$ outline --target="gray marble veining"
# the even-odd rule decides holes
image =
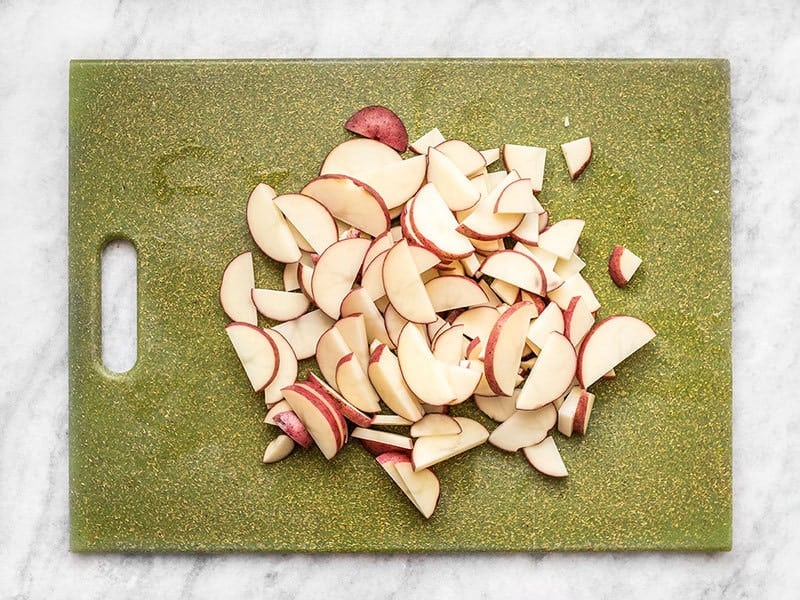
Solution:
[[[795,598],[800,585],[796,559],[800,554],[800,477],[798,379],[799,278],[794,267],[800,244],[794,230],[800,216],[800,142],[800,80],[796,64],[800,51],[800,7],[790,0],[766,3],[687,1],[661,5],[610,0],[591,3],[549,0],[533,4],[511,1],[439,2],[425,10],[399,2],[188,3],[170,2],[0,2],[0,238],[5,242],[0,261],[2,335],[0,347],[0,599],[172,597],[176,598],[427,597],[435,590],[440,598],[566,597],[571,598]],[[731,59],[732,85],[734,324],[734,550],[728,554],[665,554],[382,556],[288,556],[258,555],[195,556],[73,555],[68,552],[67,429],[67,71],[69,58],[312,57],[355,57],[360,56],[724,57]]]

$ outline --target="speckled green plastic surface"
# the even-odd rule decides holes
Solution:
[[[639,61],[565,60],[391,60],[383,61],[294,61],[72,62],[70,89],[70,488],[72,549],[78,551],[372,551],[726,550],[731,545],[731,356],[729,128],[729,66],[722,60]],[[659,337],[617,369],[618,378],[594,385],[597,401],[586,437],[555,437],[571,475],[565,481],[546,479],[521,457],[485,445],[435,467],[443,491],[436,513],[426,522],[360,445],[349,444],[331,463],[313,449],[271,466],[261,465],[263,449],[276,432],[261,423],[265,412],[261,396],[252,392],[223,330],[226,320],[217,302],[219,278],[228,260],[243,250],[255,250],[257,283],[262,286],[279,285],[278,270],[253,246],[245,222],[245,203],[252,185],[264,179],[282,192],[296,191],[315,174],[328,149],[348,137],[341,124],[357,108],[374,103],[389,105],[403,118],[413,139],[436,125],[447,135],[487,149],[504,142],[545,146],[549,149],[542,203],[556,219],[579,216],[588,222],[581,242],[586,274],[603,305],[601,315],[626,312],[652,323]],[[129,373],[115,375],[104,369],[100,356],[100,253],[106,241],[117,238],[131,239],[138,252],[138,361]],[[628,289],[618,290],[607,277],[607,256],[617,242],[633,249],[645,262]],[[590,166],[576,182],[570,182],[558,144],[589,134],[596,148]]]

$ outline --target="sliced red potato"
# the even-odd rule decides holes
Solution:
[[[398,415],[413,422],[422,418],[423,412],[419,400],[407,385],[402,375],[398,359],[385,344],[378,344],[372,352],[367,373],[370,381],[385,405]]]
[[[368,427],[372,425],[373,421],[373,416],[363,412],[349,402],[331,386],[312,372],[309,372],[305,383],[321,396],[329,402],[337,406],[345,419],[360,427]]]
[[[557,412],[554,406],[550,403],[534,410],[517,410],[494,430],[488,439],[489,443],[501,449],[511,452],[515,452],[521,448],[539,443],[545,438],[550,430],[555,426],[557,418]]]
[[[368,365],[370,352],[364,316],[360,313],[341,318],[333,325],[341,334],[350,351],[354,353],[356,359],[364,372],[366,372]]]
[[[503,307],[501,306],[514,304],[518,299],[520,292],[520,288],[501,279],[495,279],[490,285],[490,287],[497,297],[502,301],[497,308],[499,310]]]
[[[361,175],[358,179],[373,188],[385,202],[387,208],[391,211],[399,208],[413,196],[424,183],[427,169],[427,161],[425,156],[416,156],[411,158],[385,165],[375,170]]]
[[[383,343],[387,343],[391,347],[395,347],[391,341],[386,330],[384,318],[367,291],[362,287],[357,287],[350,292],[344,299],[341,306],[341,316],[345,317],[359,313],[363,314],[366,330],[367,340],[378,340]]]
[[[234,322],[229,324],[225,328],[232,345],[245,371],[254,391],[259,392],[268,386],[276,377],[279,367],[279,354],[275,343],[271,337],[265,333],[263,329],[248,323]]]
[[[385,452],[376,457],[377,461],[417,509],[425,518],[429,518],[433,513],[438,502],[440,491],[440,484],[434,473],[428,469],[423,469],[416,473],[407,454],[396,452]]]
[[[558,256],[549,251],[542,248],[537,245],[529,245],[522,242],[517,242],[512,249],[527,255],[534,259],[542,268],[545,272],[550,271],[554,271],[558,260],[559,260]]]
[[[467,209],[475,205],[480,200],[480,194],[460,168],[447,155],[435,148],[429,148],[427,160],[427,181],[434,185],[450,210],[454,211]]]
[[[503,281],[517,287],[542,296],[546,294],[547,282],[545,274],[539,263],[529,256],[515,250],[503,250],[487,257],[480,266],[480,273]]]
[[[491,419],[499,423],[506,421],[516,410],[516,399],[520,390],[514,390],[513,396],[485,396],[476,394],[474,397],[476,405],[483,413]]]
[[[299,290],[300,286],[298,278],[298,272],[297,267],[299,263],[288,263],[284,265],[283,274],[283,278],[284,290],[288,292]]]
[[[505,177],[503,181],[478,202],[473,212],[463,220],[457,228],[458,232],[470,238],[481,240],[495,240],[505,237],[518,227],[524,218],[523,214],[494,213],[494,209],[500,196],[505,188],[519,178],[517,172],[513,171]]]
[[[567,395],[558,410],[558,430],[564,435],[569,437],[574,433],[581,435],[585,435],[595,399],[595,395],[578,386],[574,386]]]
[[[449,328],[449,323],[441,317],[437,315],[437,316],[434,322],[426,324],[425,327],[426,334],[428,339],[431,344],[436,336],[441,332]]]
[[[576,375],[581,386],[587,388],[601,377],[654,338],[656,334],[650,326],[636,317],[625,315],[612,315],[596,323],[585,337],[581,345]]]
[[[561,145],[561,149],[565,159],[571,179],[574,180],[583,172],[588,165],[592,156],[592,143],[590,137],[584,137]]]
[[[538,242],[538,246],[554,254],[560,258],[567,259],[571,257],[585,225],[585,221],[578,219],[565,219],[552,224],[543,232],[539,234]]]
[[[539,351],[544,345],[547,339],[548,335],[552,332],[564,333],[564,320],[562,311],[556,303],[552,302],[545,307],[545,308],[531,324],[527,333],[527,340],[533,345],[535,350]]]
[[[469,276],[473,278],[478,270],[479,270],[481,261],[473,252],[472,254],[464,258],[460,259],[460,263],[464,274]]]
[[[465,452],[486,442],[489,437],[489,433],[483,425],[471,419],[463,417],[454,417],[461,428],[461,432],[457,434],[420,437],[414,442],[412,453],[412,460],[415,470],[421,470]]]
[[[587,264],[574,252],[569,259],[563,259],[559,258],[553,268],[556,274],[565,280],[575,274],[580,272]]]
[[[335,220],[327,208],[315,199],[302,194],[286,194],[275,197],[273,201],[277,207],[290,223],[310,245],[315,253],[321,254],[329,246],[338,240],[339,234]]]
[[[407,436],[375,429],[356,427],[351,433],[352,438],[360,440],[362,444],[368,451],[374,455],[378,455],[387,452],[399,452],[407,454],[413,449],[413,440]]]
[[[361,274],[362,276],[367,267],[375,257],[392,248],[394,242],[391,235],[391,231],[387,231],[373,239],[363,259],[362,269]]]
[[[567,308],[563,311],[564,327],[563,333],[576,348],[594,324],[595,320],[593,313],[590,311],[586,302],[580,295],[572,298]]]
[[[463,364],[455,365],[438,362],[437,366],[441,369],[444,374],[453,397],[449,404],[453,405],[463,403],[473,395],[484,374],[482,370],[473,367],[469,361],[465,361]]]
[[[307,429],[303,423],[293,410],[277,413],[273,418],[274,423],[288,436],[296,443],[304,448],[310,447],[314,442]]]
[[[375,413],[380,412],[380,398],[371,384],[366,373],[352,353],[341,358],[336,369],[336,386],[343,397],[350,403],[363,412]]]
[[[385,144],[399,152],[405,152],[408,144],[408,135],[404,124],[397,114],[384,106],[372,105],[361,109],[348,118],[344,125],[345,129],[363,137],[376,140]]]
[[[571,384],[576,372],[577,357],[573,346],[563,334],[555,332],[550,332],[547,337],[539,355],[528,376],[517,399],[517,408],[521,410],[532,410],[548,404],[564,394]]]
[[[300,250],[284,217],[273,202],[276,195],[275,191],[268,185],[259,183],[250,194],[246,209],[246,218],[249,230],[254,241],[265,254],[274,260],[285,263],[297,262],[300,258]]]
[[[461,426],[456,419],[448,415],[431,413],[424,416],[418,421],[413,424],[409,432],[412,438],[416,438],[428,436],[447,435],[453,435],[461,433]]]
[[[342,410],[343,404],[336,399],[331,394],[319,389],[319,387],[307,381],[302,382],[298,382],[294,385],[302,391],[314,397],[317,401],[321,403],[320,406],[326,407],[333,418],[333,423],[337,428],[337,434],[336,438],[341,447],[347,442],[349,435],[348,427]]]
[[[463,325],[463,334],[467,337],[472,339],[479,337],[484,340],[488,340],[489,335],[494,325],[501,315],[493,306],[477,306],[460,313],[453,321],[452,326]]]
[[[457,365],[464,357],[464,343],[465,339],[463,334],[464,326],[460,325],[457,326],[449,326],[440,330],[432,340],[432,351],[435,358],[441,362],[448,364]]]
[[[494,213],[508,213],[513,214],[530,213],[534,213],[538,214],[544,211],[541,205],[535,197],[532,191],[530,179],[524,178],[512,182],[504,188],[498,197],[493,210]]]
[[[312,197],[326,207],[334,217],[372,236],[377,236],[390,228],[390,219],[387,208],[383,200],[375,190],[366,184],[349,176],[336,174],[325,174],[314,179],[301,190],[302,194]]]
[[[418,154],[426,155],[429,147],[436,146],[445,141],[444,137],[438,128],[434,128],[423,135],[409,145],[409,149]]]
[[[223,272],[219,294],[219,301],[224,311],[230,319],[236,322],[242,322],[257,325],[257,315],[256,308],[250,295],[250,291],[255,285],[252,252],[244,252],[230,261]]]
[[[342,301],[352,289],[357,276],[360,272],[363,259],[370,245],[370,241],[362,238],[352,238],[338,241],[325,250],[319,258],[315,266],[311,283],[312,293],[314,301],[323,312],[335,320],[339,317]]]
[[[272,407],[268,410],[264,419],[264,423],[270,425],[277,426],[274,420],[274,417],[282,412],[290,411],[292,410],[288,403],[281,396],[280,400],[272,405]]]
[[[272,320],[283,321],[291,320],[297,318],[306,312],[310,306],[310,301],[303,293],[257,288],[251,289],[251,297],[252,303],[256,308],[260,314]]]
[[[547,476],[560,478],[568,476],[568,472],[552,436],[548,436],[537,444],[523,448],[523,453],[530,464],[538,471]]]
[[[401,240],[387,253],[382,267],[383,283],[387,298],[398,313],[407,320],[418,323],[429,323],[436,320],[436,313],[419,274],[408,244],[405,240]]]
[[[503,304],[503,302],[494,291],[486,279],[482,279],[478,282],[479,285],[484,291],[489,299],[488,306],[497,307]]]
[[[376,414],[372,419],[371,425],[376,426],[411,426],[413,422],[399,415],[393,414]]]
[[[264,389],[264,399],[267,406],[280,402],[282,398],[282,388],[293,383],[296,380],[298,372],[298,361],[293,349],[287,340],[277,331],[270,329],[265,329],[264,333],[272,339],[277,351],[277,371],[273,380]]]
[[[454,399],[454,395],[445,376],[440,368],[428,345],[425,335],[411,323],[407,323],[403,328],[400,333],[397,345],[397,355],[403,379],[414,394],[424,403],[436,405],[448,404]]]
[[[359,179],[364,175],[391,164],[402,161],[400,154],[389,146],[379,141],[361,138],[357,138],[348,140],[337,145],[330,151],[324,160],[320,170],[320,175],[331,174],[344,175]]]
[[[494,190],[502,183],[505,185],[511,181],[506,179],[511,171],[499,170],[498,171],[488,172],[486,175],[486,181],[488,189],[490,192]],[[514,179],[518,178],[519,174],[517,173]]]
[[[296,263],[297,273],[297,278],[301,292],[311,301],[313,302],[313,296],[312,283],[314,268],[312,265],[308,264],[302,260]]]
[[[317,344],[315,353],[317,363],[324,378],[336,389],[338,389],[336,382],[336,368],[339,362],[343,357],[352,352],[346,341],[334,322],[332,326],[322,334],[319,339]]]
[[[540,215],[536,213],[528,213],[524,215],[523,219],[517,227],[511,231],[510,236],[514,239],[525,244],[534,244],[538,243],[539,229],[539,220]]]
[[[543,187],[543,180],[546,157],[546,148],[511,144],[504,144],[501,149],[501,153],[506,170],[510,171],[515,169],[521,177],[530,179],[532,184],[532,189],[534,193],[540,193]]]
[[[451,310],[456,308],[469,307],[487,303],[489,299],[486,294],[474,280],[463,275],[444,275],[428,281],[423,287],[435,312],[439,313]]]
[[[555,303],[565,311],[574,296],[582,296],[587,305],[588,309],[593,313],[597,311],[601,306],[594,293],[593,289],[580,273],[576,273],[564,281],[561,286],[548,292],[548,297]]]
[[[303,423],[316,444],[325,457],[330,460],[346,442],[346,437],[341,433],[347,431],[346,424],[341,413],[325,401],[310,388],[297,384],[284,388],[284,396],[294,412]]]
[[[387,332],[394,347],[396,348],[399,338],[400,333],[405,325],[409,322],[397,312],[391,304],[388,304],[384,311],[384,319]]]
[[[471,177],[481,172],[487,166],[487,162],[482,153],[477,150],[467,143],[461,140],[452,139],[442,142],[436,146],[436,150],[443,154],[467,177]]]
[[[295,446],[294,440],[283,433],[272,440],[266,447],[262,460],[263,464],[271,464],[284,459],[290,455]]]
[[[318,309],[307,313],[295,319],[275,325],[271,329],[281,334],[290,344],[298,360],[309,358],[315,354],[317,343],[324,332],[333,325],[335,321]]]
[[[525,302],[515,304],[499,317],[488,336],[485,352],[485,361],[484,368],[486,379],[491,390],[498,395],[511,396],[515,387],[522,351],[525,346],[526,334],[529,328],[530,321],[536,316],[536,310],[533,304]]]
[[[469,341],[464,352],[465,359],[469,360],[476,359],[482,360],[485,356],[485,345],[480,337],[475,337]]]
[[[500,159],[500,148],[489,148],[491,149],[480,150],[479,152],[483,157],[487,167]]]
[[[440,493],[440,484],[438,479],[430,469],[415,470],[411,462],[399,461],[395,465],[396,471],[403,483],[403,491],[408,490],[407,495],[415,506],[425,518],[429,518],[436,508]]]
[[[473,247],[467,238],[456,231],[458,224],[452,213],[434,185],[426,183],[408,205],[408,222],[415,236],[424,247],[433,252],[442,259],[457,259],[466,257],[473,253]]]
[[[367,294],[374,302],[381,298],[385,297],[386,293],[383,280],[383,265],[389,250],[384,250],[378,254],[363,268],[363,272],[361,278],[361,286],[366,290]]]
[[[608,267],[609,274],[614,284],[620,287],[626,286],[637,270],[642,263],[642,259],[623,246],[617,245],[613,250],[610,256]]]

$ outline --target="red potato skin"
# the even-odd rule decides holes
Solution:
[[[359,439],[359,441],[368,452],[376,457],[387,453],[400,454],[408,457],[408,463],[410,460],[411,450],[404,449],[387,443],[371,440]]]
[[[306,185],[305,190],[312,182],[319,180],[331,179],[338,180],[348,180],[352,182],[356,185],[362,188],[376,199],[385,219],[385,226],[384,231],[390,230],[391,220],[388,209],[385,202],[379,193],[373,188],[367,184],[353,177],[345,175],[330,173],[319,175]],[[354,234],[348,237],[360,237],[360,232],[358,235]],[[350,231],[359,231],[354,228],[351,228]]]
[[[388,451],[376,456],[376,460],[381,464],[403,462],[411,462],[410,456],[406,453],[393,451]]]
[[[381,357],[383,352],[387,345],[382,343],[382,344],[378,345],[375,349],[371,354],[369,360],[369,364],[371,364],[380,362]]]
[[[303,382],[298,382],[283,389],[290,389],[309,400],[312,403],[320,410],[330,425],[335,437],[336,443],[338,448],[342,448],[347,440],[347,426],[337,404],[330,402],[315,391],[313,387]]]
[[[479,336],[474,337],[468,344],[466,350],[466,354],[465,352],[467,358],[474,358],[470,356],[475,350],[477,346],[482,342]],[[476,358],[478,357],[473,357]]]
[[[609,275],[613,283],[620,288],[625,287],[629,281],[622,272],[620,266],[621,257],[625,249],[620,245],[616,245],[613,250],[609,258],[608,269]]]
[[[591,161],[593,154],[593,142],[590,146],[590,150],[589,155],[586,160],[584,164],[573,174],[571,178],[574,182],[585,170]]]
[[[413,210],[413,205],[409,206],[413,200],[406,204],[408,208],[405,220],[402,217],[400,221],[405,236],[415,241],[421,246],[435,254],[444,261],[458,260],[466,257],[470,255],[472,251],[462,254],[455,254],[446,252],[420,234],[414,223],[413,213],[410,212]]]
[[[575,375],[580,386],[585,388],[582,369],[584,352],[588,342],[599,327],[607,321],[620,317],[627,316],[623,314],[617,314],[615,315],[611,315],[595,322],[595,323],[583,339],[580,345],[577,358],[577,366]]]
[[[497,386],[497,381],[494,370],[493,358],[496,344],[501,331],[505,324],[511,317],[515,313],[530,303],[527,302],[518,302],[513,305],[503,313],[492,328],[485,347],[485,354],[484,367],[486,380],[491,390],[497,395],[506,395],[504,391]]]
[[[306,384],[315,390],[318,394],[322,396],[331,404],[337,407],[341,413],[343,417],[359,427],[370,427],[373,421],[372,417],[362,412],[350,404],[345,403],[334,397],[325,389],[316,377],[307,377]]]
[[[587,413],[589,396],[587,391],[583,390],[577,404],[575,414],[573,420],[573,433],[581,435],[585,435],[587,423]]]
[[[351,116],[344,124],[345,129],[360,136],[379,141],[399,152],[405,152],[408,145],[408,135],[406,127],[398,115],[391,110],[381,105],[373,105],[362,108]]]
[[[313,444],[313,440],[302,422],[293,411],[284,411],[274,416],[273,420],[278,427],[298,444],[304,448],[308,448]]]
[[[577,304],[581,297],[579,296],[574,296],[570,301],[568,307],[564,310],[562,314],[564,322],[564,334],[569,340],[570,336],[570,331],[571,323],[575,308]]]

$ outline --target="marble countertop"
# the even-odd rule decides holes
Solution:
[[[680,1],[665,9],[617,0],[586,3],[546,0],[535,5],[510,1],[472,2],[442,1],[426,12],[398,2],[268,3],[158,2],[23,2],[0,0],[0,238],[5,242],[0,261],[2,335],[0,354],[0,599],[67,598],[280,598],[409,597],[474,598],[550,597],[581,598],[790,598],[800,586],[796,557],[800,555],[800,455],[797,451],[800,405],[796,400],[800,282],[791,268],[800,252],[800,238],[792,231],[799,217],[800,83],[796,62],[800,52],[800,9],[790,0],[767,3]],[[391,57],[395,56],[626,57],[719,57],[731,60],[732,92],[734,447],[734,539],[732,552],[715,554],[672,553],[394,556],[334,555],[75,555],[68,551],[67,256],[67,133],[68,60],[72,58],[319,57]]]

